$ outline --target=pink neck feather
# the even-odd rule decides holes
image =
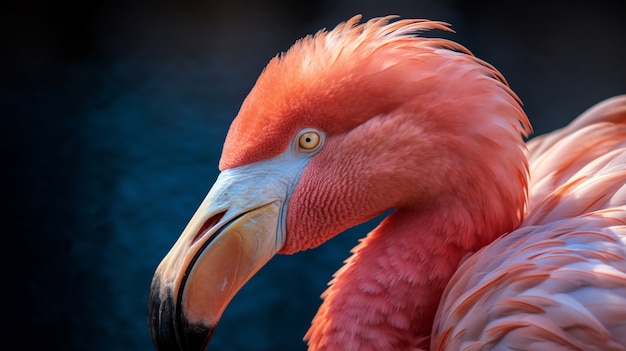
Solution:
[[[386,219],[353,250],[353,255],[336,274],[329,289],[324,293],[324,301],[306,337],[309,341],[310,350],[416,350],[416,346],[427,348],[433,320],[442,291],[464,255],[482,246],[485,242],[477,242],[471,247],[464,248],[462,243],[451,241],[447,233],[462,230],[473,236],[479,224],[474,223],[470,213],[462,210],[454,213],[466,213],[454,219],[449,218],[449,211],[443,211],[427,213],[423,211],[398,210]]]
[[[500,215],[503,210],[502,202],[488,200],[478,206],[473,192],[467,195],[441,202],[429,209],[421,208],[406,208],[398,209],[388,217],[357,246],[352,250],[353,254],[335,275],[331,285],[323,295],[324,300],[306,336],[311,351],[318,350],[413,350],[428,349],[433,320],[440,298],[445,286],[465,255],[476,251],[502,234],[515,228],[520,224],[521,217]],[[494,220],[489,214],[502,220]]]

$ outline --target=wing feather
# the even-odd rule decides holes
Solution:
[[[520,228],[502,237],[465,260],[451,280],[444,294],[433,326],[432,350],[626,350],[626,94],[603,102],[584,113],[568,126],[554,133],[536,138],[529,142],[530,194],[525,220]]]

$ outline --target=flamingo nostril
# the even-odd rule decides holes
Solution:
[[[218,213],[217,213],[212,216],[206,220],[204,224],[202,225],[192,241],[192,244],[196,242],[199,239],[207,232],[217,224],[223,217],[226,212],[227,211],[223,211]]]

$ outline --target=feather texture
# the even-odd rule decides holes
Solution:
[[[432,350],[626,350],[626,96],[620,96],[606,101],[592,108],[562,130],[529,141],[529,154],[531,178],[528,213],[521,227],[484,248],[463,263],[452,278],[442,299],[433,330]]]

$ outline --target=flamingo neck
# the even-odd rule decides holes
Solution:
[[[442,292],[464,255],[478,249],[502,233],[484,233],[488,226],[476,222],[476,217],[464,208],[450,208],[433,211],[399,209],[388,217],[352,250],[353,254],[335,275],[330,286],[323,295],[324,300],[305,338],[309,340],[309,350],[417,350],[428,347],[433,320]]]

